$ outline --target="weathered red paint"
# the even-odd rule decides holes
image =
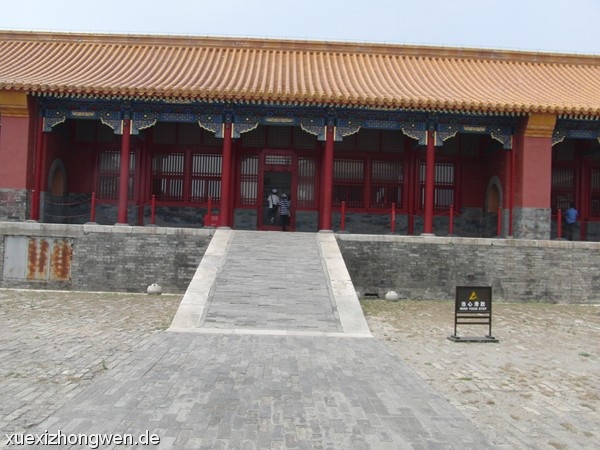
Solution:
[[[51,255],[50,266],[50,279],[65,281],[70,280],[70,275],[72,256],[72,248],[69,240],[55,240],[54,243]]]
[[[65,239],[60,239],[54,240],[51,247],[51,241],[44,238],[32,238],[28,239],[27,270],[26,279],[31,280],[47,280],[68,281],[70,277],[72,261],[72,246],[70,241]]]
[[[47,279],[47,269],[49,256],[48,252],[49,252],[50,245],[48,241],[44,239],[40,239],[30,238],[28,242],[28,250],[27,273],[26,278],[30,280]]]

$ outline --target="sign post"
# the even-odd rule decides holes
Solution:
[[[492,288],[481,286],[457,286],[456,291],[454,333],[448,339],[457,342],[499,342],[492,334]],[[487,325],[489,328],[488,335],[479,337],[462,337],[458,336],[457,331],[458,325]]]

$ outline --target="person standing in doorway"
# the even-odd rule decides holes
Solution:
[[[282,226],[282,231],[287,231],[287,227],[288,227],[290,223],[291,211],[291,203],[286,193],[283,193],[279,202],[279,206],[280,222]]]
[[[279,205],[280,199],[277,193],[277,189],[272,189],[272,191],[268,198],[268,217],[271,224],[275,224],[276,219]]]
[[[565,221],[565,232],[568,240],[571,241],[573,240],[573,233],[576,223],[577,223],[578,213],[574,203],[570,203],[569,208],[565,211],[564,215]]]

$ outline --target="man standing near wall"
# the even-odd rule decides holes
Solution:
[[[565,211],[564,216],[566,224],[565,229],[566,235],[569,241],[573,241],[573,233],[575,225],[577,221],[578,216],[578,212],[576,208],[574,203],[570,203],[569,208]]]

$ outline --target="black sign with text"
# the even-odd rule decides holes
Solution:
[[[492,305],[492,296],[491,287],[475,286],[456,286],[456,298],[455,309],[456,313],[491,313]]]

